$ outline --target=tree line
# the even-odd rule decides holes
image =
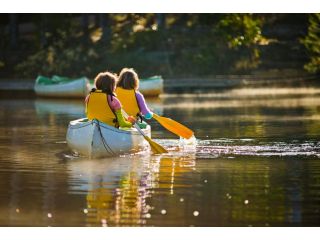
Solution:
[[[72,77],[86,76],[93,77],[97,72],[105,70],[118,71],[124,66],[133,67],[143,76],[155,75],[188,77],[189,76],[207,76],[223,74],[250,74],[258,69],[285,68],[300,68],[313,73],[318,73],[320,68],[319,26],[320,18],[319,14],[155,14],[151,13],[141,14],[103,14],[3,14],[0,23],[0,32],[3,37],[0,40],[0,77],[23,77],[34,78],[37,74],[48,75],[60,75]]]

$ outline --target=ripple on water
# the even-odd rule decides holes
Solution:
[[[312,156],[320,157],[320,146],[319,142],[315,141],[301,141],[295,140],[288,142],[266,142],[250,139],[250,141],[247,139],[215,139],[213,140],[199,140],[197,146],[196,153],[197,157],[206,158],[217,158],[221,156],[231,156],[235,155],[250,156]]]

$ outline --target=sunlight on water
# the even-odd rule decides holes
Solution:
[[[217,158],[223,156],[231,156],[235,155],[250,156],[313,156],[320,157],[320,142],[316,141],[311,141],[301,142],[293,140],[293,141],[289,143],[283,142],[264,142],[260,141],[250,140],[250,145],[246,144],[248,140],[228,139],[218,139],[216,140],[204,140],[198,141],[198,145],[196,153],[198,157],[205,158]]]
[[[195,108],[202,109],[229,108],[250,107],[273,107],[277,108],[286,107],[294,108],[297,107],[318,106],[320,99],[320,90],[317,88],[249,88],[251,89],[243,88],[238,89],[233,89],[226,91],[196,94],[176,94],[164,95],[165,109],[177,109],[182,108],[191,109]]]
[[[286,96],[291,95],[316,95],[320,94],[320,89],[312,87],[286,87],[280,88],[282,87],[271,88],[265,87],[267,88],[243,88],[231,89],[227,91],[219,91],[208,93],[176,94],[164,94],[164,98],[173,98],[178,97],[187,98],[191,98],[193,99],[197,97],[210,98],[235,98],[240,97],[247,98],[251,96],[255,98],[260,97],[267,96],[269,97],[276,96],[278,97],[282,95]]]
[[[0,225],[6,226],[207,226],[317,226],[320,212],[319,198],[320,152],[319,124],[320,114],[320,88],[275,88],[234,89],[206,94],[165,95],[159,99],[150,101],[150,106],[158,113],[184,124],[195,132],[195,136],[190,139],[182,139],[168,131],[154,120],[150,121],[152,128],[152,139],[170,151],[161,155],[142,152],[135,154],[124,154],[118,157],[95,159],[71,153],[66,143],[66,132],[69,121],[84,117],[84,107],[83,100],[11,99],[0,99],[0,167],[1,171],[0,192]]]

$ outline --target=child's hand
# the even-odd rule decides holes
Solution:
[[[133,124],[135,124],[136,120],[133,116],[129,116],[127,120],[128,121]]]
[[[150,119],[153,117],[153,113],[151,112],[147,112],[149,113],[146,113],[144,117],[149,120]]]

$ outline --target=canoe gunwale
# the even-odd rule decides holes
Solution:
[[[101,128],[107,129],[108,131],[112,131],[121,134],[138,135],[142,135],[134,128],[128,129],[129,130],[119,129],[114,127],[106,124],[96,119],[90,120],[87,121],[89,122],[82,122],[80,121],[85,119],[87,118],[83,118],[81,119],[75,120],[70,122],[69,124],[69,128],[74,129],[78,129],[89,126],[90,125],[96,124]],[[150,127],[150,125],[149,124],[148,127],[146,129],[147,131]],[[78,123],[83,123],[81,124],[77,124]],[[74,122],[75,124],[73,124]]]

